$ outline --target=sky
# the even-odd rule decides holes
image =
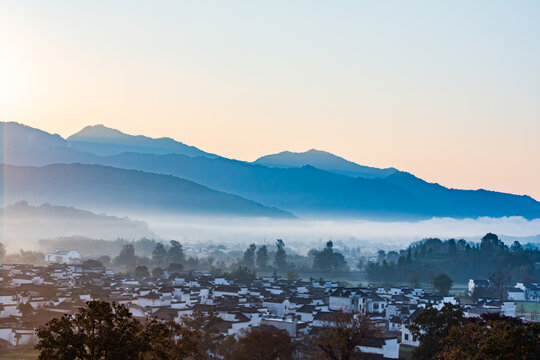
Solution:
[[[158,137],[167,136],[222,156],[251,161],[263,155],[283,151],[326,150],[363,165],[397,168],[449,187],[471,189],[481,188],[530,195],[540,201],[540,2],[534,1],[249,1],[4,1],[0,2],[0,120],[24,123],[66,137],[87,125],[102,124],[130,133]]]

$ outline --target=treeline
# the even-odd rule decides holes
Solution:
[[[313,249],[309,251],[308,256],[303,259],[304,261],[298,266],[298,262],[289,262],[288,257],[283,240],[278,239],[275,245],[277,250],[273,254],[273,262],[269,262],[269,253],[266,245],[259,246],[252,244],[246,249],[240,262],[238,262],[238,266],[243,266],[252,271],[266,272],[271,271],[275,273],[287,273],[287,277],[291,280],[297,279],[297,270],[306,273],[315,272],[334,273],[347,271],[348,269],[344,256],[340,253],[334,250],[332,241],[328,241],[322,250]]]
[[[540,261],[540,251],[535,248],[526,248],[516,241],[510,247],[506,245],[495,234],[489,233],[481,239],[479,244],[469,243],[462,239],[458,240],[452,239],[444,241],[437,238],[430,238],[411,245],[405,250],[386,253],[379,251],[378,262],[369,262],[365,267],[369,280],[378,282],[395,283],[409,283],[416,287],[420,281],[430,282],[438,273],[446,273],[456,282],[465,282],[472,278],[487,278],[498,271],[507,274],[508,282],[515,281],[535,281],[540,279],[540,274],[535,268],[535,263]]]
[[[202,258],[194,257],[187,257],[181,244],[177,241],[173,240],[166,244],[160,242],[152,241],[154,245],[150,256],[138,256],[135,243],[124,243],[118,256],[112,258],[106,255],[99,256],[85,261],[83,265],[110,267],[125,273],[133,273],[137,278],[151,277],[162,277],[166,271],[170,274],[178,272],[195,270],[206,271],[215,276],[238,280],[251,280],[256,279],[258,275],[281,275],[290,280],[295,280],[299,278],[299,271],[303,274],[338,273],[348,271],[347,264],[343,255],[333,249],[333,241],[328,241],[325,247],[321,250],[312,249],[302,262],[298,262],[299,255],[288,252],[282,239],[278,239],[273,246],[252,244],[233,261],[225,262],[222,258],[222,251],[215,251]],[[292,257],[294,261],[288,261]]]
[[[150,257],[154,248],[159,241],[148,238],[142,238],[134,241],[130,241],[125,239],[108,240],[92,239],[85,237],[74,236],[72,237],[65,237],[54,239],[43,239],[39,241],[39,246],[42,251],[59,248],[68,249],[76,249],[82,254],[88,257],[108,256],[113,257],[117,256],[125,245],[129,243],[133,245],[137,254],[142,257]]]
[[[305,335],[296,341],[292,339],[287,331],[264,325],[250,328],[236,336],[224,334],[221,330],[226,323],[214,313],[195,312],[190,315],[181,317],[177,322],[154,319],[138,320],[133,317],[126,306],[102,301],[90,301],[74,315],[66,315],[52,320],[37,330],[39,341],[36,347],[40,352],[39,358],[43,360],[62,359],[71,360],[84,359],[107,360],[144,360],[190,359],[205,360],[213,359],[234,360],[248,360],[259,359],[263,360],[321,359],[356,359],[362,356],[358,347],[367,339],[380,336],[380,332],[368,318],[359,314],[350,314],[337,312],[327,319],[328,325],[321,327],[316,336]]]

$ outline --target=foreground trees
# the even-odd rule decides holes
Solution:
[[[503,317],[497,314],[485,314],[479,319],[465,319],[459,307],[448,304],[439,311],[433,308],[427,309],[416,318],[410,328],[412,333],[419,337],[421,343],[419,347],[413,351],[414,359],[465,360],[484,360],[537,359],[540,352],[540,323],[524,323],[519,319],[515,318]]]
[[[263,326],[253,328],[242,337],[232,346],[232,350],[229,354],[225,356],[225,360],[272,360],[276,359],[283,360],[292,360],[295,348],[291,341],[287,331],[277,329],[271,326]]]
[[[125,306],[101,301],[93,301],[73,315],[65,315],[50,322],[36,330],[40,340],[36,348],[41,351],[38,359],[45,360],[59,359],[64,360],[158,360],[179,359],[208,360],[212,359],[235,360],[291,360],[297,358],[356,360],[360,354],[357,347],[363,340],[379,334],[368,319],[360,314],[350,314],[339,312],[330,314],[327,325],[321,328],[318,335],[305,337],[302,342],[294,343],[287,331],[270,326],[252,327],[240,337],[225,335],[218,330],[223,320],[212,313],[202,313],[196,312],[190,316],[184,317],[178,322],[149,319],[142,323],[133,317]]]
[[[154,360],[185,359],[201,360],[218,358],[228,360],[236,359],[285,360],[292,359],[295,348],[287,332],[273,327],[259,327],[253,328],[238,339],[222,334],[218,329],[218,324],[223,321],[213,313],[197,313],[183,318],[179,323],[154,319],[148,320],[144,324],[133,318],[128,309],[123,305],[101,301],[93,301],[73,315],[65,315],[49,322],[36,331],[40,340],[36,348],[41,351],[38,359],[45,360]]]
[[[449,335],[445,340],[442,350],[437,354],[437,358],[441,360],[476,360],[491,359],[495,360],[516,359],[537,359],[540,354],[540,324],[536,323],[525,323],[517,322],[507,318],[498,318],[490,319],[487,317],[478,322],[472,322],[460,327],[454,327],[450,329]]]
[[[357,346],[361,345],[363,339],[372,338],[378,336],[379,332],[368,318],[360,314],[355,313],[335,312],[327,319],[327,325],[321,328],[318,335],[314,340],[314,348],[313,358],[317,359],[340,360],[344,360],[357,359],[361,358],[361,353]]]
[[[54,359],[69,360],[122,360],[143,359],[147,360],[184,359],[205,359],[215,358],[210,354],[216,354],[220,343],[223,337],[214,326],[220,319],[212,314],[196,313],[192,316],[183,318],[181,323],[169,322],[157,320],[150,320],[144,324],[133,318],[130,312],[124,305],[112,304],[102,301],[92,301],[87,303],[87,307],[81,309],[74,315],[65,315],[58,319],[54,319],[38,329],[37,334],[40,340],[36,348],[41,351],[39,359],[44,360]]]
[[[82,309],[73,316],[65,315],[58,319],[54,319],[36,330],[40,340],[36,348],[41,351],[39,359],[45,360],[59,359],[63,360],[80,359],[96,360],[101,359],[116,359],[121,360],[142,359],[142,355],[147,349],[148,345],[144,338],[142,325],[133,318],[125,306],[94,301],[88,303],[87,307]]]
[[[142,322],[135,320],[125,306],[99,301],[93,301],[73,315],[65,315],[50,322],[36,330],[40,340],[36,348],[41,351],[39,360],[162,360],[177,359],[208,360],[212,359],[233,360],[289,360],[296,359],[343,360],[360,359],[364,356],[357,347],[365,341],[379,336],[379,332],[368,318],[360,314],[338,312],[328,313],[324,327],[294,343],[287,332],[270,326],[252,327],[238,338],[224,334],[218,330],[223,321],[213,313],[197,313],[182,318],[177,322],[152,319]],[[540,323],[523,323],[520,319],[489,315],[484,316],[480,319],[466,319],[458,307],[448,304],[439,311],[433,308],[427,309],[418,316],[410,327],[411,331],[419,337],[421,344],[413,353],[414,359],[467,360],[477,360],[536,359],[540,351]]]
[[[446,304],[440,311],[435,308],[428,308],[417,316],[412,325],[409,326],[412,334],[420,340],[420,346],[413,351],[414,359],[425,360],[433,359],[438,352],[442,349],[443,342],[448,336],[450,329],[455,326],[460,326],[464,324],[465,319],[462,311],[458,305]]]

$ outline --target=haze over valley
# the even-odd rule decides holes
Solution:
[[[252,163],[225,158],[169,138],[154,139],[140,135],[134,136],[100,125],[88,126],[66,139],[22,124],[3,122],[0,127],[2,165],[0,175],[2,180],[3,234],[8,247],[33,248],[39,239],[76,235],[99,239],[154,237],[160,239],[178,238],[188,242],[261,243],[277,238],[284,238],[301,252],[313,241],[337,240],[348,245],[374,243],[398,246],[426,237],[459,237],[475,239],[490,230],[511,237],[534,236],[539,234],[540,203],[530,197],[480,190],[457,190],[426,182],[407,172],[392,168],[380,169],[356,164],[333,154],[313,149],[303,153],[284,152],[261,157]],[[28,214],[28,222],[40,220],[49,225],[45,228],[25,225],[15,218],[14,210]],[[70,221],[69,213],[77,212],[80,223]],[[53,211],[55,221],[48,221]],[[124,215],[137,220],[123,219]]]

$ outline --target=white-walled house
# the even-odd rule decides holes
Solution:
[[[401,344],[411,346],[417,347],[421,344],[420,343],[419,339],[415,336],[414,336],[406,325],[403,325],[401,329]]]
[[[399,359],[399,351],[400,345],[397,338],[390,338],[386,339],[380,338],[368,339],[364,339],[364,343],[357,348],[363,353],[376,354],[381,355],[385,359]]]
[[[525,291],[521,289],[516,287],[517,288],[508,288],[507,290],[508,294],[508,298],[509,300],[518,301],[525,301],[526,299],[526,295]]]
[[[80,253],[76,250],[72,249],[72,250],[57,249],[50,253],[45,254],[45,261],[49,263],[68,264],[76,264],[80,263],[81,259]]]

